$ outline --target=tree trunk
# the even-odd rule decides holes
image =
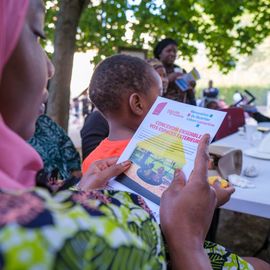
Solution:
[[[55,67],[55,76],[51,79],[49,88],[48,115],[53,119],[67,131],[68,127],[69,113],[70,91],[71,74],[72,72],[73,60],[75,49],[77,29],[80,17],[84,8],[89,1],[90,0],[60,0],[60,7],[55,30],[54,52],[52,61]]]

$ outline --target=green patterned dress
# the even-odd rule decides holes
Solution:
[[[40,270],[44,269],[117,269],[166,269],[168,265],[166,261],[164,244],[159,226],[154,219],[142,198],[136,195],[117,191],[100,191],[82,192],[65,190],[52,195],[46,189],[36,188],[27,192],[15,193],[0,192],[0,269],[36,269]],[[242,259],[220,246],[207,242],[205,247],[212,263],[213,269],[253,269]]]
[[[55,174],[55,178],[60,179],[67,179],[71,177],[71,171],[81,171],[81,163],[80,156],[71,140],[64,130],[49,117],[46,115],[40,115],[36,123],[36,129],[33,137],[29,141],[29,142],[41,156],[44,164],[44,169],[48,175]]]

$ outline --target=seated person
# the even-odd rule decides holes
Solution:
[[[96,161],[80,182],[77,191],[65,191],[55,196],[44,189],[35,187],[35,181],[38,171],[42,169],[42,160],[36,151],[24,141],[33,135],[39,109],[43,102],[48,78],[53,75],[51,63],[39,43],[39,35],[43,36],[44,5],[42,0],[0,0],[0,135],[0,152],[2,156],[0,160],[0,269],[166,269],[165,250],[160,228],[142,199],[134,194],[117,191],[102,191],[94,190],[107,183],[108,179],[124,171],[130,166],[130,161],[115,165],[116,159]],[[217,201],[215,192],[207,184],[207,151],[209,136],[205,135],[199,145],[193,173],[186,185],[183,173],[179,170],[175,171],[174,180],[162,197],[160,212],[162,230],[169,248],[170,260],[173,269],[211,269],[210,261],[202,247]],[[209,253],[219,252],[225,269],[253,269],[252,266],[237,256],[233,256],[224,249],[213,244],[208,246]]]
[[[80,132],[82,144],[82,158],[83,160],[99,145],[101,141],[108,137],[109,133],[109,127],[107,121],[97,109],[95,108],[90,114],[89,113],[85,119],[85,121],[83,127]]]
[[[83,161],[82,170],[85,173],[93,161],[113,156],[120,156],[127,145],[129,141],[149,110],[157,97],[162,92],[163,88],[159,75],[151,66],[142,60],[134,57],[123,55],[117,55],[107,59],[98,66],[93,74],[89,87],[90,99],[105,117],[109,124],[110,129],[108,138],[104,139],[94,151]]]
[[[209,79],[208,88],[205,88],[203,91],[203,97],[212,98],[218,98],[219,93],[219,89],[214,87],[213,86],[213,82],[214,81],[210,80]]]
[[[163,89],[163,91],[159,94],[162,96],[163,96],[167,93],[167,89],[169,84],[169,81],[165,67],[163,66],[162,62],[155,58],[153,58],[146,61],[156,70],[160,77],[162,81]]]
[[[213,82],[211,79],[209,82],[208,88],[205,88],[202,93],[202,99],[199,105],[199,106],[207,108],[214,109],[218,110],[220,107],[219,102],[220,104],[219,98],[218,100],[219,90],[220,89],[213,87]]]
[[[206,99],[204,105],[204,107],[210,109],[219,110],[222,108],[220,108],[218,100],[214,99]]]
[[[92,152],[84,162],[83,167],[83,173],[85,173],[88,167],[96,160],[106,157],[112,153],[120,155],[126,146],[160,92],[162,85],[161,80],[153,68],[142,60],[138,58],[125,55],[116,55],[106,59],[98,65],[93,74],[89,87],[91,100],[103,114],[106,118],[109,124],[110,128],[109,136]],[[232,189],[221,191],[227,193],[217,205],[223,204],[229,199]],[[224,269],[228,261],[234,259],[230,253],[225,253],[230,256],[225,258],[223,265]],[[219,194],[220,188],[216,186],[218,190],[216,194]],[[207,248],[208,244],[205,244],[206,252],[208,252]],[[215,248],[214,253],[219,253]],[[212,245],[219,247],[217,244]]]
[[[83,160],[99,145],[101,141],[108,137],[109,133],[109,128],[108,124],[106,120],[99,111],[95,108],[86,118],[83,127],[81,131],[82,147],[82,156]],[[168,85],[168,79],[166,71],[162,63],[158,59],[155,58],[147,60],[147,61],[159,74],[162,80],[163,87],[162,91],[159,95],[163,95],[166,93]]]
[[[34,134],[28,142],[32,145],[42,158],[44,165],[44,169],[47,174],[52,178],[61,179],[67,179],[73,176],[77,177],[81,177],[81,163],[80,156],[71,140],[62,127],[61,127],[56,123],[47,115],[43,114],[44,115],[40,115],[36,122],[36,128]]]

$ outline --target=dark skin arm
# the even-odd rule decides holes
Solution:
[[[185,176],[181,170],[176,170],[173,182],[163,194],[160,207],[161,227],[166,239],[169,249],[170,256],[173,269],[181,269],[198,270],[196,269],[208,270],[212,269],[209,259],[203,248],[203,244],[212,219],[217,202],[216,194],[213,188],[210,187],[207,180],[207,172],[209,156],[208,153],[208,147],[209,135],[204,135],[199,144],[193,172],[190,176],[188,182],[185,181]]]

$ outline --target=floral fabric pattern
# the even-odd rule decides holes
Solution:
[[[164,244],[160,229],[142,198],[134,194],[112,190],[83,192],[66,190],[57,192],[53,195],[43,188],[37,188],[25,192],[15,193],[0,192],[0,269],[84,269],[165,269],[169,266],[166,261]],[[217,244],[206,242],[205,247],[214,269],[253,269],[248,263]]]
[[[36,128],[34,136],[29,140],[29,142],[41,156],[44,163],[44,168],[47,173],[50,174],[56,171],[58,172],[57,179],[67,179],[71,177],[70,173],[74,170],[81,170],[81,163],[79,154],[76,150],[71,140],[63,129],[53,121],[49,117],[45,115],[40,115],[36,123]]]

